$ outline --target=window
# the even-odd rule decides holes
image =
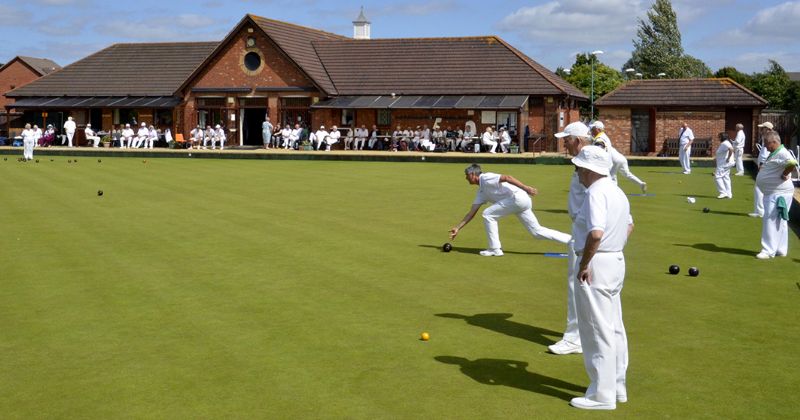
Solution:
[[[255,52],[248,52],[244,57],[244,64],[247,70],[254,71],[258,70],[261,66],[262,61],[260,55]]]
[[[391,124],[391,111],[387,109],[382,109],[377,111],[377,125],[380,126],[390,126]]]
[[[355,112],[351,109],[344,109],[342,110],[342,114],[341,125],[344,127],[348,127],[353,125],[354,121]]]

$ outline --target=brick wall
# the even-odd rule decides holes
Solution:
[[[663,111],[659,110],[656,114],[656,126],[655,135],[656,152],[660,152],[665,141],[669,138],[678,138],[681,128],[682,122],[686,122],[693,132],[696,139],[707,138],[711,138],[712,142],[712,156],[719,143],[719,134],[725,131],[725,114],[724,110],[714,110],[698,112],[694,111]]]
[[[5,110],[3,107],[14,102],[14,98],[7,98],[3,95],[12,89],[19,88],[39,78],[39,75],[17,59],[8,65],[0,74],[0,109]]]
[[[605,130],[615,148],[621,153],[627,155],[631,154],[631,112],[630,108],[608,108],[604,107],[599,109],[599,120],[603,122],[605,126]]]

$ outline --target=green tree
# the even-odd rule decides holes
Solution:
[[[637,31],[637,38],[633,40],[634,50],[631,57],[622,68],[633,68],[642,73],[645,78],[653,78],[662,72],[671,78],[706,77],[711,76],[711,70],[700,60],[684,53],[680,32],[677,22],[677,17],[670,0],[657,0],[647,13],[647,20],[639,19],[639,27]]]
[[[748,74],[739,72],[736,68],[732,67],[723,67],[714,73],[714,77],[721,78],[729,78],[746,87],[752,90],[752,77]]]
[[[556,73],[570,83],[591,97],[592,91],[592,63],[594,60],[594,97],[595,101],[599,98],[617,88],[624,80],[621,72],[600,62],[596,56],[586,53],[576,55],[576,60],[568,72],[562,68],[557,68]],[[590,107],[587,105],[583,111],[588,111]]]
[[[794,86],[782,66],[774,60],[769,60],[769,65],[766,71],[762,73],[756,73],[753,75],[752,90],[757,94],[769,101],[769,108],[776,109],[788,109],[792,107],[795,97]]]

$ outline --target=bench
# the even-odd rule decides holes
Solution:
[[[695,138],[692,144],[691,157],[711,157],[712,138],[708,138]],[[667,138],[664,142],[662,152],[658,155],[668,157],[675,157],[679,156],[680,143],[678,138]]]

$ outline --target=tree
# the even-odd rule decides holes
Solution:
[[[749,89],[752,89],[752,77],[747,74],[739,72],[736,68],[732,67],[723,67],[714,73],[714,77],[721,78],[729,78],[746,87]]]
[[[637,39],[633,39],[634,49],[631,57],[622,68],[633,68],[642,73],[645,78],[655,78],[662,72],[672,78],[707,77],[711,75],[710,69],[700,60],[684,53],[682,45],[680,31],[678,27],[676,14],[669,0],[657,0],[647,13],[647,20],[639,19],[639,27],[637,31]]]
[[[776,109],[788,109],[792,107],[794,100],[794,87],[792,82],[781,65],[773,60],[769,60],[769,66],[765,73],[755,73],[752,78],[752,90],[769,102],[769,108]]]
[[[595,101],[599,98],[617,88],[624,80],[622,74],[618,71],[598,61],[596,56],[586,53],[581,53],[576,56],[576,60],[568,72],[562,68],[557,68],[556,73],[570,83],[582,91],[589,97],[592,92],[592,62],[594,59],[594,97]],[[589,111],[588,105],[584,111]]]

